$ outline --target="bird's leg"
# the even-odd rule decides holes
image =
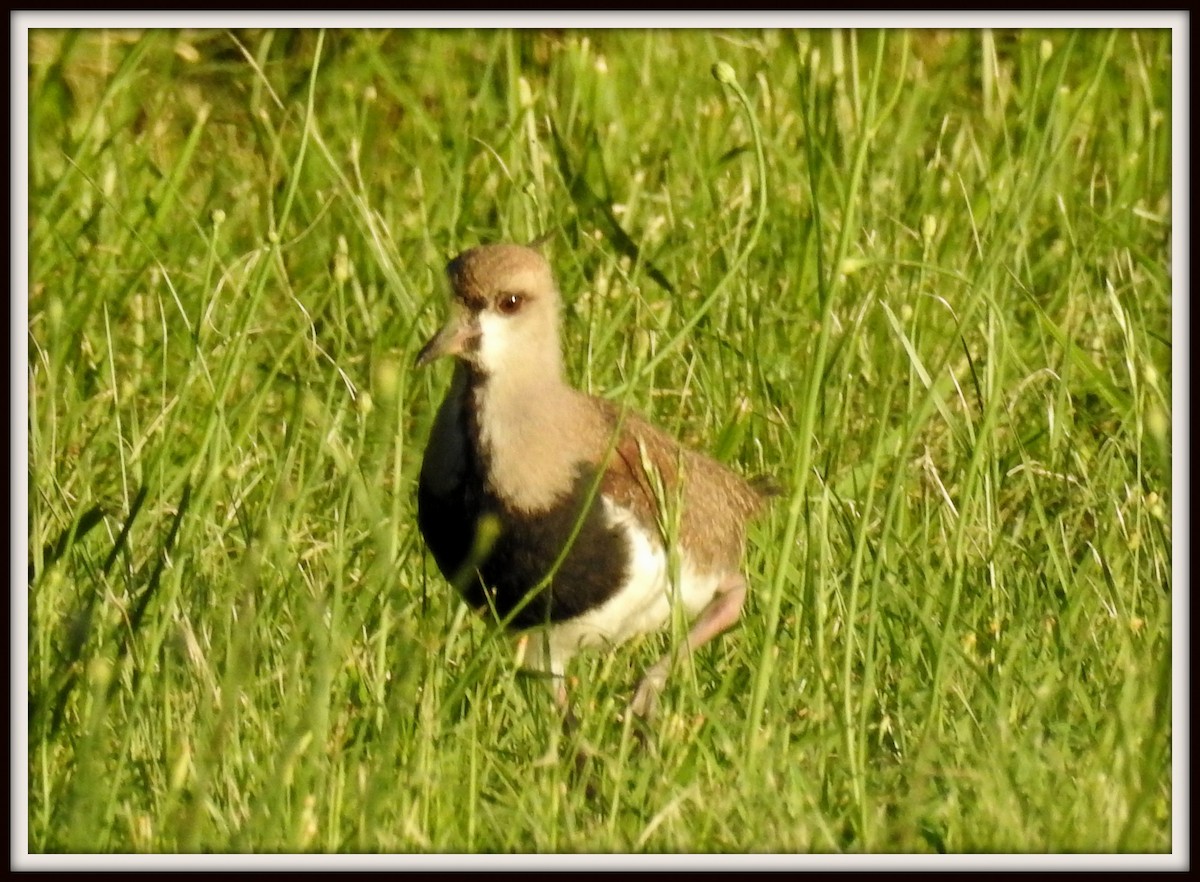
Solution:
[[[578,722],[572,708],[565,675],[557,671],[550,671],[545,674],[549,679],[555,706],[561,716],[561,729],[559,734],[553,734],[546,754],[534,762],[534,766],[544,766],[553,765],[558,762],[559,743],[561,738],[569,738],[577,727]]]
[[[546,754],[532,764],[536,767],[557,765],[559,761],[559,747],[560,739],[570,742],[578,738],[578,743],[575,749],[573,762],[575,774],[582,774],[589,759],[597,754],[597,751],[576,735],[580,728],[579,718],[575,714],[567,686],[566,675],[558,671],[550,673],[554,702],[561,715],[562,720],[560,734],[553,736]],[[594,785],[589,783],[586,792],[591,796],[596,793]]]
[[[578,727],[578,720],[574,714],[564,675],[555,675],[553,679],[554,701],[563,719],[562,730],[564,735],[569,735]]]
[[[682,656],[695,650],[726,630],[737,621],[746,596],[746,581],[739,573],[726,579],[694,622],[683,644],[670,650],[649,669],[640,681],[629,707],[632,712],[643,719],[649,719],[654,713],[658,694],[664,686],[673,666]]]
[[[580,722],[574,711],[564,676],[556,675],[554,679],[554,695],[555,703],[562,715],[561,737],[575,744],[573,759],[573,774],[571,780],[576,783],[582,781],[584,793],[589,800],[594,799],[601,792],[597,783],[595,770],[588,770],[589,760],[599,755],[598,751],[585,741],[580,734]],[[557,744],[552,744],[548,757],[552,758],[551,764],[557,764]]]

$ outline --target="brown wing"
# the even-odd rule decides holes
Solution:
[[[614,501],[630,509],[645,528],[656,535],[676,536],[690,558],[704,569],[737,568],[743,552],[746,522],[763,507],[764,497],[744,479],[705,454],[688,449],[639,414],[604,399],[592,399],[609,426],[607,438],[611,445],[612,433],[616,431],[616,442],[606,464],[602,488]]]

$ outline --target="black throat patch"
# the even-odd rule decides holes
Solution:
[[[600,498],[598,469],[585,462],[578,465],[572,483],[550,507],[538,512],[516,510],[490,489],[487,474],[490,465],[471,411],[465,403],[458,425],[463,434],[465,461],[456,482],[438,494],[422,480],[418,489],[418,524],[440,569],[474,608],[493,607],[498,617],[517,629],[572,619],[601,605],[618,591],[628,578],[631,552],[623,528],[610,523]]]

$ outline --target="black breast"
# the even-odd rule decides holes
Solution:
[[[418,524],[440,569],[474,608],[493,605],[499,617],[518,629],[574,618],[602,604],[620,588],[628,574],[630,551],[623,531],[607,522],[596,486],[596,469],[581,464],[571,487],[547,510],[533,514],[513,510],[487,489],[478,459],[469,453],[459,480],[447,492],[437,493],[423,480],[418,489]]]

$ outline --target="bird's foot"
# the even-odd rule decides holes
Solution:
[[[665,686],[668,672],[665,659],[649,669],[637,686],[633,699],[629,702],[628,709],[634,716],[648,722],[653,719],[657,709],[658,697]]]

